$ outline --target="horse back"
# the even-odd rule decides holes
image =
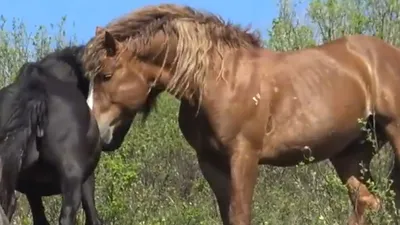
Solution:
[[[270,68],[270,73],[261,83],[261,94],[266,100],[261,102],[259,112],[268,112],[263,124],[270,124],[263,129],[264,145],[269,147],[273,144],[277,152],[284,153],[290,149],[303,148],[307,146],[314,150],[321,159],[329,157],[326,153],[335,154],[361,135],[360,121],[372,115],[391,116],[396,117],[394,108],[400,109],[395,97],[400,95],[399,63],[400,53],[398,49],[377,38],[357,35],[346,37],[317,47],[282,54],[280,63]]]
[[[376,38],[358,35],[342,38],[323,45],[311,48],[289,52],[273,53],[263,50],[256,54],[243,56],[241,60],[236,61],[237,72],[231,78],[236,84],[230,86],[229,90],[221,85],[218,96],[227,96],[221,101],[216,99],[209,111],[211,121],[219,121],[214,127],[218,136],[227,137],[235,137],[238,132],[256,149],[260,149],[265,160],[277,158],[276,154],[287,155],[286,159],[299,159],[288,155],[302,152],[294,149],[301,149],[307,146],[315,150],[316,158],[324,159],[338,152],[361,135],[359,120],[367,118],[374,113],[384,108],[381,103],[385,99],[382,95],[385,91],[391,93],[393,98],[397,92],[395,86],[399,85],[399,65],[400,54],[396,48]],[[221,113],[223,108],[230,108],[229,117]],[[385,104],[386,109],[391,104]]]

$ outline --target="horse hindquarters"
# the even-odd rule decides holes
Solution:
[[[376,99],[376,106],[375,110],[376,112],[375,119],[377,124],[384,129],[385,134],[387,139],[390,143],[394,151],[395,159],[394,167],[391,172],[390,177],[393,181],[391,188],[396,194],[395,198],[396,208],[400,210],[400,99],[398,98],[400,95],[400,82],[398,82],[398,77],[397,79],[387,83],[380,82],[381,88],[386,90],[385,96],[381,95]],[[399,72],[396,76],[400,75],[400,69]]]
[[[25,163],[28,150],[32,150],[32,145],[36,145],[37,138],[43,137],[43,130],[46,123],[48,107],[48,96],[43,84],[35,72],[33,73],[29,80],[22,80],[20,84],[20,88],[15,99],[15,103],[13,111],[8,114],[9,116],[1,128],[0,133],[0,149],[2,149],[1,162],[2,162],[1,175],[1,192],[6,194],[1,198],[2,206],[10,220],[15,208],[15,191],[17,184],[19,173],[23,164]],[[33,65],[26,68],[32,71],[39,68]]]
[[[395,122],[389,123],[386,127],[386,131],[391,145],[394,150],[395,159],[394,166],[390,174],[390,179],[394,180],[393,181],[391,188],[395,193],[395,204],[398,211],[400,208],[400,125],[399,127],[400,121],[400,116],[399,114],[398,121],[399,122]]]

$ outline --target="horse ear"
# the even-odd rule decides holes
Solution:
[[[117,51],[117,43],[114,37],[107,31],[105,31],[104,36],[104,48],[106,49],[107,53],[107,55],[111,57],[115,55]]]
[[[103,32],[104,30],[104,28],[99,26],[96,26],[95,34],[96,36]]]

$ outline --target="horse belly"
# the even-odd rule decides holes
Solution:
[[[330,158],[344,150],[347,146],[361,135],[361,130],[357,120],[365,117],[365,108],[360,104],[359,106],[349,110],[350,113],[339,113],[338,110],[334,110],[328,105],[320,105],[320,107],[325,107],[325,111],[309,109],[304,117],[295,116],[291,117],[286,121],[282,121],[275,124],[274,130],[264,136],[263,144],[262,161],[264,163],[280,166],[287,166],[294,165],[300,162],[306,162],[310,159],[315,161],[319,161]]]
[[[38,162],[33,165],[21,171],[18,181],[17,190],[23,193],[31,192],[39,194],[43,196],[47,196],[59,194],[61,193],[59,176],[56,169],[42,163]]]
[[[316,162],[330,158],[344,150],[350,143],[359,137],[360,133],[359,129],[355,128],[351,129],[338,131],[318,130],[304,132],[304,129],[300,129],[297,136],[284,135],[280,136],[279,141],[275,141],[274,146],[269,145],[264,148],[261,163],[263,163],[278,166],[293,166],[301,162],[307,163]]]

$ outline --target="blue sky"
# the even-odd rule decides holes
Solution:
[[[244,25],[251,25],[252,28],[259,29],[266,38],[266,31],[270,26],[273,18],[278,15],[277,0],[172,0],[166,1],[148,0],[65,0],[2,0],[0,14],[6,17],[9,21],[13,18],[21,19],[27,26],[29,32],[35,31],[35,25],[43,25],[47,26],[51,23],[55,24],[61,21],[61,16],[67,16],[67,22],[65,27],[68,34],[75,34],[79,42],[86,42],[94,34],[96,26],[101,26],[106,24],[110,21],[131,11],[144,6],[163,3],[168,3],[183,4],[191,6],[216,13],[220,15],[227,20]]]

